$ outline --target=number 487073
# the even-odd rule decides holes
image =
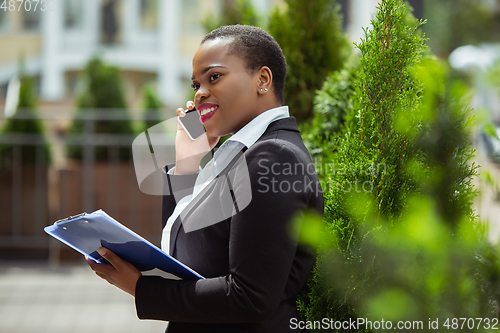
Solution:
[[[23,10],[24,11],[54,11],[55,0],[4,0],[0,0],[1,4],[0,6],[0,10],[7,11],[19,11]]]

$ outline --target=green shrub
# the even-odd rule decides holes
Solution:
[[[285,10],[275,9],[269,19],[268,30],[282,48],[288,65],[288,69],[285,90],[285,102],[290,108],[290,113],[300,121],[306,121],[312,116],[313,102],[316,91],[321,88],[328,74],[333,71],[341,69],[349,51],[348,44],[342,29],[342,21],[336,1],[332,0],[305,1],[297,0],[286,0],[287,6]]]
[[[162,104],[158,96],[155,91],[154,87],[150,85],[145,85],[142,90],[142,108],[144,111],[144,130],[145,130],[161,122],[162,116],[161,112]]]
[[[243,24],[241,25],[262,26],[262,19],[257,12],[255,8],[250,0],[237,0],[229,2],[225,1],[222,10],[222,15],[216,17],[213,15],[209,15],[203,19],[202,24],[207,32],[211,31],[221,26],[226,25]]]
[[[329,171],[324,184],[326,233],[320,240],[320,254],[309,284],[309,293],[299,298],[299,308],[306,319],[311,321],[329,318],[340,321],[365,317],[372,321],[389,320],[422,320],[425,324],[422,330],[428,330],[428,319],[451,317],[480,317],[491,316],[490,302],[498,296],[482,292],[497,286],[498,268],[497,255],[486,242],[483,230],[475,226],[475,216],[471,206],[475,191],[471,183],[476,167],[469,164],[472,152],[468,138],[468,110],[457,96],[458,86],[446,84],[445,69],[428,54],[421,64],[425,38],[416,30],[424,22],[414,21],[410,25],[402,0],[383,0],[370,30],[366,30],[366,38],[357,46],[361,52],[360,67],[353,84],[354,90],[347,93],[345,86],[339,84],[327,95],[318,95],[318,113],[323,105],[343,105],[347,112],[345,123],[338,135],[329,132],[323,138],[334,137]],[[339,117],[330,106],[332,120]],[[338,96],[345,96],[348,100],[338,103]],[[328,147],[327,141],[319,142],[323,149]],[[358,329],[341,331],[365,331],[367,326]],[[322,134],[322,127],[313,130]]]
[[[460,84],[447,82],[444,66],[432,59],[427,59],[414,72],[423,86],[419,105],[410,111],[416,115],[412,120],[407,117],[407,109],[396,116],[394,131],[414,144],[415,154],[407,160],[402,171],[416,184],[407,191],[403,204],[397,215],[393,212],[383,213],[373,192],[363,193],[350,192],[340,195],[330,190],[327,208],[329,232],[323,235],[321,253],[311,285],[312,291],[300,304],[310,321],[324,316],[338,320],[365,318],[372,321],[408,321],[421,323],[420,331],[433,331],[428,322],[439,320],[439,329],[453,328],[452,318],[486,318],[490,321],[498,316],[500,264],[497,250],[488,241],[485,226],[478,223],[471,205],[476,192],[471,182],[476,173],[476,166],[469,163],[473,153],[468,137],[470,125],[469,110],[463,102]],[[475,319],[474,330],[483,331],[489,326]],[[339,207],[333,205],[332,196],[336,196],[344,216],[339,217]],[[458,320],[459,327],[465,322]],[[357,331],[364,331],[365,325]]]
[[[347,98],[341,103],[332,98],[331,104],[348,105],[345,123],[340,134],[330,133],[330,137],[337,138],[334,142],[319,142],[323,149],[330,143],[335,151],[328,162],[331,166],[326,176],[327,182],[322,184],[325,196],[325,219],[336,248],[342,255],[333,255],[331,250],[321,254],[314,272],[310,280],[310,293],[299,300],[299,306],[304,317],[310,320],[320,320],[326,317],[342,321],[363,315],[362,309],[353,305],[356,290],[364,289],[375,274],[368,261],[365,274],[356,279],[348,274],[340,274],[346,281],[340,287],[334,282],[328,267],[343,265],[357,267],[361,260],[360,253],[364,235],[359,227],[363,225],[363,213],[356,219],[351,217],[348,202],[352,202],[352,198],[360,192],[368,193],[378,212],[390,225],[402,210],[406,193],[414,189],[415,184],[405,171],[405,165],[413,153],[413,145],[394,129],[395,114],[403,108],[410,115],[418,100],[419,85],[410,75],[410,67],[416,65],[424,48],[423,39],[416,33],[416,29],[405,25],[405,11],[400,1],[383,0],[371,29],[366,31],[366,38],[357,46],[361,52],[358,70],[347,94],[344,89],[330,92],[329,95]]]
[[[121,134],[125,135],[134,133],[131,120],[126,108],[126,104],[123,89],[121,76],[118,67],[106,65],[100,58],[92,58],[83,71],[84,91],[78,98],[77,112],[68,132],[70,134],[83,135],[86,131],[86,126],[93,127],[94,133],[101,134]],[[79,160],[83,158],[83,147],[81,144],[72,145],[68,145],[68,157]],[[108,159],[108,148],[105,146],[95,146],[95,158],[99,161],[104,161]],[[131,159],[131,148],[126,145],[122,145],[119,149],[119,160],[124,161]]]
[[[45,129],[42,121],[38,117],[36,110],[37,104],[37,100],[33,80],[21,72],[20,79],[19,99],[17,108],[15,113],[11,118],[7,119],[1,132],[0,136],[7,137],[11,135],[17,135],[21,134],[25,138],[29,138],[29,140],[38,142],[38,144],[23,144],[21,147],[21,162],[24,164],[35,164],[38,157],[41,163],[46,164],[50,164],[51,160],[51,154],[48,140],[45,135]],[[11,167],[13,155],[13,145],[4,144],[0,146],[0,165]],[[43,156],[37,157],[37,149],[41,149]]]
[[[341,130],[348,115],[353,113],[353,102],[356,91],[354,85],[358,77],[359,67],[359,58],[354,54],[346,63],[345,67],[341,71],[336,71],[330,74],[325,81],[321,90],[317,91],[314,102],[314,109],[312,122],[306,126],[302,126],[304,130],[304,141],[316,164],[320,166],[324,166],[328,165],[332,158],[333,153],[336,151],[336,146],[332,143],[336,141]],[[327,170],[324,168],[317,170],[321,180],[326,182]]]

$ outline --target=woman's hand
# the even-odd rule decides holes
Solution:
[[[176,157],[176,165],[174,174],[178,175],[183,174],[194,174],[198,171],[201,160],[209,151],[215,147],[220,138],[221,137],[213,137],[209,136],[205,133],[195,140],[191,140],[180,124],[178,123],[175,143]],[[184,109],[180,108],[176,110],[176,116],[184,117],[186,114]],[[195,105],[191,100],[186,103],[186,107],[189,111],[193,109]]]
[[[111,251],[108,249],[101,247],[97,251],[100,255],[106,259],[110,264],[104,264],[98,263],[86,256],[86,260],[91,269],[95,271],[97,275],[124,291],[135,297],[135,290],[137,282],[140,276],[142,276],[141,272],[131,264],[123,260]]]

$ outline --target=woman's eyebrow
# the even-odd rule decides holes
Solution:
[[[228,68],[222,65],[216,64],[212,64],[214,65],[210,65],[203,69],[202,74],[202,75],[208,72],[210,69],[215,68],[222,68],[226,69]],[[195,78],[194,74],[191,78],[193,81]]]

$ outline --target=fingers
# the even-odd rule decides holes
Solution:
[[[138,269],[131,264],[125,261],[108,249],[102,247],[96,250],[101,256],[107,260],[110,264],[105,264],[99,263],[87,257],[86,260],[91,269],[95,271],[96,275],[135,297],[135,287],[138,279],[142,275]]]
[[[176,116],[180,116],[181,117],[185,116],[186,113],[184,109],[182,108],[178,108],[176,111]],[[186,109],[189,110],[193,110],[195,107],[195,103],[192,101],[188,101],[186,104]]]
[[[98,276],[103,277],[99,274],[102,274],[103,276],[107,276],[114,271],[115,271],[115,269],[112,265],[108,264],[104,264],[96,262],[92,259],[85,257],[86,259],[87,264],[89,265],[92,270],[96,272],[96,274],[99,273]]]
[[[183,108],[178,108],[176,111],[176,116],[180,116],[181,117],[185,116],[185,112]]]
[[[124,261],[113,252],[103,247],[97,248],[97,252],[104,258],[117,270],[118,270],[124,265]]]
[[[97,276],[98,276],[103,279],[107,281],[108,283],[113,284],[106,275],[103,274],[98,272],[95,272]]]

